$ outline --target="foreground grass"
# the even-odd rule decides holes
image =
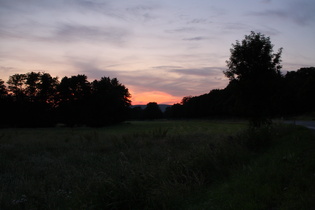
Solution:
[[[315,137],[314,132],[303,127],[283,126],[276,126],[271,135],[261,134],[269,142],[267,147],[265,147],[265,151],[256,153],[253,159],[234,170],[231,176],[212,186],[200,195],[201,198],[197,204],[189,207],[189,209],[237,209],[248,210],[255,209],[259,210],[272,209],[294,210],[299,209],[312,210],[315,206]]]
[[[154,121],[152,122],[131,122],[120,125],[98,129],[83,128],[21,129],[10,129],[0,130],[0,202],[2,209],[184,209],[268,209],[290,206],[309,208],[314,198],[314,185],[315,159],[313,154],[315,143],[313,136],[307,130],[286,125],[254,131],[247,131],[244,123],[200,121]]]

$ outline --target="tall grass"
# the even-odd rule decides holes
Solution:
[[[305,209],[309,210],[314,209],[315,203],[315,137],[313,132],[303,127],[297,127],[290,125],[279,125],[272,127],[247,131],[240,135],[240,140],[244,142],[244,146],[254,153],[254,156],[240,167],[236,168],[230,176],[219,183],[210,187],[207,192],[200,195],[203,199],[194,205],[190,206],[189,209],[237,209],[248,210],[255,209],[260,210],[271,209],[284,210]],[[257,150],[259,144],[260,150]]]
[[[265,130],[247,131],[244,123],[238,123],[199,121],[156,122],[131,122],[116,126],[98,129],[80,128],[70,129],[66,128],[44,129],[9,129],[0,131],[0,202],[2,209],[168,209],[193,208],[200,201],[194,194],[207,191],[210,187],[217,186],[235,175],[239,168],[253,168],[250,163],[269,151],[276,139],[286,131]],[[206,200],[200,203],[208,207],[207,198],[199,197]],[[264,135],[268,140],[269,144],[255,142],[265,140]],[[219,198],[215,204],[220,207]]]

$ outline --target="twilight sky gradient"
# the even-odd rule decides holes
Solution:
[[[237,40],[241,40],[252,31],[260,32],[270,37],[276,52],[279,47],[284,47],[282,58],[283,70],[294,70],[315,65],[315,0],[150,0],[0,0],[0,78],[6,81],[10,75],[17,73],[26,73],[32,71],[43,71],[59,77],[81,74],[86,74],[90,80],[99,79],[103,76],[115,77],[131,91],[133,104],[145,104],[152,101],[169,104],[177,103],[185,96],[191,95],[195,96],[207,93],[212,89],[223,88],[229,83],[222,73],[226,68],[225,61],[229,59],[231,44]]]

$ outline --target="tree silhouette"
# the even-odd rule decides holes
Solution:
[[[12,107],[12,103],[10,99],[12,99],[8,96],[8,92],[5,85],[3,80],[1,78],[0,81],[0,111],[2,119],[0,122],[0,127],[7,127],[8,124],[11,124],[11,120],[9,120],[10,112],[10,107]]]
[[[7,90],[5,84],[4,86],[4,82],[1,78],[0,80],[0,98],[2,96],[6,96],[7,94]]]
[[[26,96],[28,97],[28,100],[33,101],[37,100],[34,98],[36,97],[39,90],[39,85],[40,77],[41,73],[40,73],[31,72],[26,74],[25,89]]]
[[[228,70],[224,71],[225,76],[229,78],[230,82],[224,89],[214,89],[204,95],[184,97],[181,103],[175,104],[166,110],[165,115],[170,118],[190,118],[213,117],[219,118],[226,117],[244,117],[249,118],[252,126],[257,127],[271,123],[271,118],[276,116],[280,117],[291,115],[295,115],[315,112],[315,67],[302,68],[296,71],[288,72],[284,77],[281,73],[281,59],[282,47],[275,54],[270,39],[270,38],[260,33],[251,32],[250,35],[246,35],[244,40],[240,41],[236,41],[236,44],[232,44],[231,55],[227,63]]]
[[[135,106],[137,107],[133,107],[130,111],[130,116],[128,117],[132,120],[142,120],[144,119],[143,112],[144,114],[144,110],[139,106]]]
[[[25,82],[27,77],[26,74],[15,74],[11,76],[10,76],[8,81],[7,82],[9,91],[12,92],[13,95],[16,99],[17,100],[23,99],[25,95]]]
[[[156,102],[150,102],[150,104],[149,102],[144,110],[144,118],[147,119],[153,120],[154,119],[159,119],[163,117],[163,114],[161,110]]]
[[[165,112],[165,116],[168,118],[184,118],[185,116],[184,110],[182,109],[184,109],[182,104],[177,103],[175,104],[170,107],[166,108]]]
[[[58,120],[64,123],[69,126],[82,125],[86,123],[86,117],[87,119],[86,111],[88,108],[87,102],[91,94],[91,85],[88,81],[86,75],[76,75],[78,76],[65,77],[63,78],[57,88],[58,93],[58,97],[57,101],[58,105]]]
[[[58,78],[56,77],[52,77],[50,74],[46,73],[42,73],[40,76],[40,82],[38,85],[38,92],[37,97],[39,101],[48,103],[55,107],[56,103],[56,99],[55,97],[57,93],[57,88],[59,84]]]
[[[88,109],[89,117],[87,123],[90,126],[102,126],[108,124],[121,122],[127,119],[129,112],[129,108],[131,104],[130,98],[131,96],[127,88],[123,85],[115,78],[111,79],[108,77],[103,77],[99,80],[94,80],[92,83],[92,93],[91,97],[89,101],[89,111]]]
[[[290,71],[285,75],[284,80],[283,94],[282,97],[285,102],[285,106],[282,106],[285,108],[286,114],[303,114],[303,113],[315,111],[315,67],[310,67],[308,68],[302,68],[296,71]]]
[[[251,32],[251,35],[246,35],[244,40],[242,42],[236,41],[236,44],[232,44],[231,55],[227,62],[228,70],[224,71],[224,73],[231,81],[235,81],[240,91],[239,93],[242,101],[242,105],[245,106],[251,119],[253,126],[258,126],[270,122],[269,119],[272,112],[272,101],[275,97],[275,94],[278,90],[278,85],[281,78],[280,70],[282,66],[280,65],[281,59],[282,48],[279,49],[277,53],[273,53],[273,46],[271,43],[270,38],[260,33]]]
[[[68,102],[68,101],[72,102],[81,99],[90,95],[91,91],[91,85],[87,80],[87,76],[85,75],[79,75],[75,76],[71,76],[70,78],[66,77],[62,78],[60,85],[58,87],[59,96],[61,101],[64,102]]]
[[[87,79],[87,75],[80,75],[62,78],[60,83],[57,77],[52,77],[49,73],[34,72],[30,72],[25,74],[15,74],[9,77],[7,90],[3,80],[0,79],[0,108],[4,119],[0,124],[1,127],[31,127],[54,126],[57,122],[72,126],[76,125],[101,126],[121,122],[128,118],[131,104],[130,98],[131,96],[127,88],[123,85],[115,78],[104,77],[91,83]]]

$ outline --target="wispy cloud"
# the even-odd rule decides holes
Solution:
[[[180,27],[182,28],[178,28],[169,30],[165,30],[166,33],[190,33],[195,31],[199,31],[203,29],[199,28],[193,27]]]
[[[77,74],[84,74],[91,80],[100,79],[101,77],[105,77],[118,78],[119,80],[119,74],[120,72],[110,70],[110,69],[100,67],[98,62],[94,60],[85,59],[85,60],[77,58],[72,57],[68,57],[68,61],[71,65]]]
[[[154,74],[156,73],[146,70],[134,72],[119,72],[119,78],[122,78],[127,84],[137,88],[140,91],[147,92],[156,90],[157,91],[166,92],[174,96],[196,95],[206,93],[213,89],[218,88],[222,88],[226,85],[227,81],[225,80],[222,72],[223,68],[217,67],[205,67],[207,68],[185,69],[178,69],[164,70],[164,73]]]
[[[179,69],[183,67],[180,66],[155,66],[151,68],[155,69]]]
[[[288,20],[293,22],[299,25],[305,26],[311,24],[313,24],[315,20],[315,16],[314,12],[315,8],[315,2],[312,2],[303,0],[298,2],[290,1],[287,4],[287,5],[282,8],[277,9],[267,9],[263,11],[256,12],[252,12],[248,13],[249,15],[254,16],[280,19],[286,21]]]
[[[124,37],[128,35],[129,33],[128,31],[122,28],[114,27],[105,27],[107,26],[102,27],[79,25],[66,25],[64,24],[59,27],[58,28],[56,32],[51,39],[66,42],[84,41],[95,42],[108,42],[116,44],[120,44],[124,41]]]
[[[145,70],[129,71],[124,70],[116,71],[108,69],[103,69],[97,66],[92,62],[82,63],[84,62],[73,62],[73,66],[77,69],[77,74],[86,74],[90,80],[97,79],[104,77],[118,78],[120,82],[129,87],[130,87],[139,94],[147,92],[158,91],[166,93],[176,97],[182,97],[188,95],[197,95],[206,93],[215,88],[222,88],[226,85],[227,81],[223,79],[222,68],[218,67],[210,67],[197,69],[183,69],[172,66],[163,66],[155,68],[159,70],[158,72],[150,70]],[[169,69],[171,67],[174,69]]]
[[[198,37],[186,38],[182,40],[189,41],[197,41],[206,40],[209,38],[201,36],[196,36]]]
[[[183,69],[174,69],[170,71],[176,73],[183,75],[198,76],[202,77],[207,76],[215,76],[222,75],[224,70],[226,70],[225,68],[221,67],[204,67],[206,68],[201,68]]]
[[[18,71],[15,67],[7,66],[0,66],[0,79],[6,82],[9,78],[9,76],[13,76],[11,75],[18,73]],[[24,73],[26,72],[22,72],[20,73]]]
[[[260,32],[263,34],[267,35],[268,36],[276,36],[282,33],[277,29],[269,26],[263,25],[258,26],[256,29],[255,27],[255,31]]]
[[[5,73],[8,74],[6,73],[11,72],[16,68],[12,67],[4,66],[0,66],[0,71],[1,73]],[[1,79],[5,80],[7,78],[0,78]]]
[[[84,10],[99,11],[103,11],[104,13],[104,9],[105,9],[109,7],[108,3],[103,1],[104,2],[99,2],[87,0],[78,0],[76,1],[70,1],[70,5],[71,3],[73,7],[74,6],[77,5],[77,6],[82,8]]]
[[[135,6],[134,6],[126,8],[126,12],[127,12],[129,16],[135,17],[135,18],[144,22],[148,22],[153,20],[157,18],[157,17],[153,12],[156,8],[155,6],[151,5],[137,5]]]
[[[195,18],[186,22],[189,24],[206,24],[213,23],[213,21],[211,21],[205,18]]]
[[[122,46],[127,40],[127,37],[131,35],[131,32],[126,29],[117,27],[105,26],[101,27],[92,25],[66,24],[61,23],[49,28],[41,28],[40,23],[38,26],[36,31],[30,31],[26,24],[24,27],[17,30],[7,29],[0,29],[0,37],[8,39],[16,39],[32,41],[40,42],[57,43],[63,44],[68,43],[80,42],[91,43],[110,44]]]
[[[226,32],[231,33],[231,31],[250,31],[252,30],[252,26],[249,25],[245,23],[237,22],[225,22],[223,23],[222,23],[221,27],[223,32]]]
[[[2,66],[1,66],[0,65],[0,70],[9,71],[15,68],[12,67]]]

